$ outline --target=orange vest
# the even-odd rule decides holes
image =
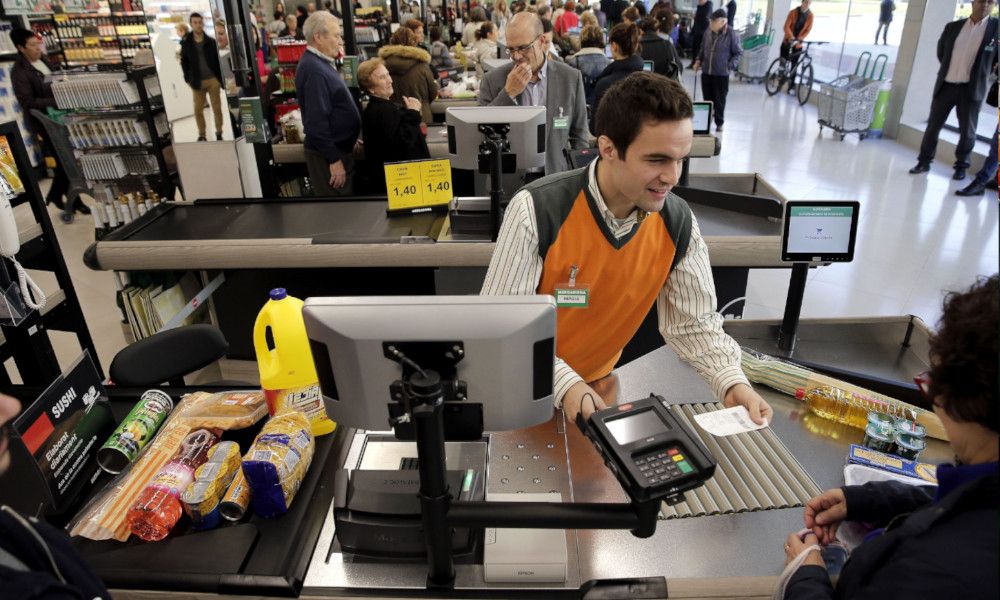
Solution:
[[[557,309],[557,355],[564,360],[586,381],[595,381],[611,372],[625,347],[655,302],[673,267],[685,254],[690,237],[691,219],[690,208],[679,197],[669,194],[663,209],[644,218],[622,239],[614,239],[587,188],[588,168],[543,178],[528,186],[532,194],[539,234],[539,250],[544,266],[537,293],[556,295],[556,289],[567,287],[571,270],[576,267],[576,288],[589,288],[589,303],[586,308],[562,307]]]

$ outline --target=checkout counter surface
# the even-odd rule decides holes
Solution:
[[[573,596],[587,580],[640,577],[666,577],[669,597],[770,597],[784,562],[783,537],[803,527],[801,507],[659,521],[655,535],[639,540],[626,531],[583,530],[566,532],[569,545],[568,579],[565,584],[485,584],[481,565],[456,565],[458,593],[500,597],[529,596]],[[491,434],[488,491],[548,491],[554,487],[576,502],[625,502],[625,496],[612,474],[605,469],[590,443],[559,412],[551,421],[530,429]],[[926,368],[925,330],[913,333],[910,317],[801,322],[799,352],[821,360],[829,351],[854,356],[881,371],[880,375],[901,381]],[[843,485],[843,468],[849,444],[862,442],[863,432],[814,417],[800,401],[761,386],[755,386],[775,410],[772,430],[822,490]],[[435,596],[423,591],[426,565],[362,563],[334,552],[334,521],[328,512],[301,596],[325,597],[364,592],[371,595],[392,596],[402,593]],[[617,369],[613,378],[603,381],[602,396],[626,400],[658,393],[673,404],[715,401],[702,379],[665,347]],[[765,351],[777,323],[729,321],[725,328],[742,344]],[[948,461],[953,455],[946,443],[931,439],[920,460],[932,463]],[[360,431],[348,453],[346,466],[360,464],[365,437]],[[567,465],[564,477],[554,476],[547,464],[562,459]]]

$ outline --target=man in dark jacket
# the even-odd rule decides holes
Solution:
[[[348,195],[352,193],[354,163],[352,154],[361,129],[360,113],[352,95],[337,70],[334,60],[341,50],[343,42],[339,21],[329,13],[320,10],[308,18],[303,29],[309,46],[299,62],[296,72],[296,91],[301,111],[305,136],[304,144],[308,171],[314,191],[319,196]]]
[[[55,161],[52,184],[46,198],[46,203],[55,205],[60,210],[64,209],[63,197],[69,188],[68,178],[41,123],[31,115],[30,110],[35,109],[44,112],[49,108],[56,108],[56,103],[50,83],[45,82],[45,75],[51,73],[52,69],[45,56],[45,49],[41,38],[31,31],[20,28],[12,31],[10,36],[19,53],[11,70],[11,80],[15,94],[32,132],[42,140],[45,154],[52,157]],[[76,197],[75,211],[87,214],[91,211]]]
[[[31,517],[26,517],[5,505],[0,507],[0,597],[21,600],[109,600],[110,596],[104,585],[73,548],[64,533]],[[8,468],[10,460],[7,432],[11,421],[20,412],[20,404],[13,398],[0,394],[0,475]]]
[[[870,600],[887,598],[994,599],[1000,596],[997,573],[998,540],[998,443],[1000,428],[998,416],[998,373],[1000,290],[997,274],[976,283],[967,293],[951,295],[945,303],[937,331],[930,341],[930,371],[916,378],[919,388],[940,419],[956,456],[956,465],[937,466],[938,489],[905,485],[897,482],[877,482],[829,490],[807,502],[803,517],[809,532],[803,541],[795,532],[786,539],[785,551],[788,562],[804,556],[804,564],[793,573],[785,588],[784,600],[839,598]],[[877,526],[854,551],[843,567],[834,590],[819,552],[809,547],[833,542],[840,524],[847,519]]]
[[[879,33],[882,33],[883,45],[887,45],[887,38],[889,26],[893,19],[893,13],[896,8],[893,0],[882,0],[880,6],[879,22],[875,37],[875,44],[878,44]]]
[[[695,61],[699,55],[700,47],[705,34],[710,28],[711,15],[713,12],[713,3],[709,0],[698,0],[698,5],[695,12],[691,29],[692,57],[692,62],[690,66],[693,67]]]
[[[731,0],[726,4],[727,20],[728,26],[733,29],[734,26],[734,22],[737,11],[737,4],[736,0]]]
[[[737,68],[742,51],[741,42],[738,34],[728,26],[726,10],[718,9],[713,13],[710,31],[705,33],[699,54],[695,60],[694,69],[698,70],[704,64],[702,79],[704,99],[713,102],[713,108],[716,131],[722,131],[727,97],[729,88],[729,73]]]
[[[653,61],[653,72],[672,78],[679,81],[682,68],[682,64],[679,56],[671,41],[658,36],[659,21],[654,17],[647,17],[641,21],[642,37],[640,38],[641,54],[643,61]]]
[[[198,141],[206,141],[206,123],[204,112],[207,101],[211,103],[215,124],[216,140],[222,140],[223,115],[222,102],[222,84],[223,80],[217,44],[213,38],[205,34],[203,17],[195,11],[189,18],[192,31],[181,40],[181,65],[185,80],[192,90],[194,114],[198,130]]]
[[[974,0],[970,17],[947,24],[938,42],[937,53],[940,65],[934,88],[932,103],[916,166],[909,170],[911,174],[928,172],[935,156],[939,134],[952,109],[956,109],[959,123],[960,139],[956,147],[953,180],[962,181],[970,164],[968,158],[975,145],[979,113],[988,87],[988,76],[997,58],[998,18],[989,16],[996,0]]]

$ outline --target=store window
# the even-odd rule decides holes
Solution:
[[[863,73],[867,63],[871,76],[874,60],[884,54],[885,69],[884,78],[889,79],[894,68],[908,4],[907,0],[814,0],[811,6],[814,16],[814,24],[808,39],[814,41],[824,41],[828,44],[813,47],[815,76],[818,81],[828,82],[840,76],[855,73],[860,59],[870,54],[870,58],[862,62],[858,72]],[[877,79],[882,73],[881,65],[873,75]],[[889,18],[888,22],[884,24],[883,14]]]

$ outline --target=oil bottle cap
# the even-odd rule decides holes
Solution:
[[[272,300],[281,300],[287,297],[287,292],[285,288],[275,288],[270,291],[269,295]]]
[[[804,398],[805,394],[805,392],[804,388],[798,388],[795,393],[795,397],[800,400]]]

